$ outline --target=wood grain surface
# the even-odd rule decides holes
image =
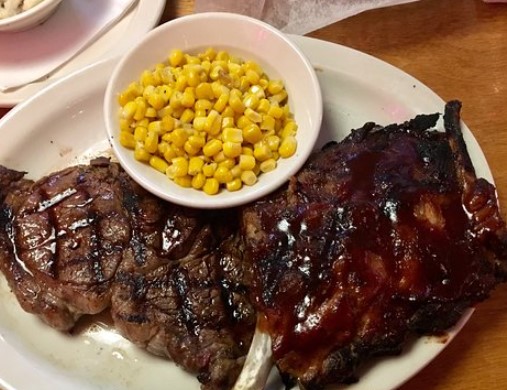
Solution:
[[[445,100],[460,99],[463,103],[463,119],[474,134],[485,154],[495,179],[503,216],[507,216],[507,4],[485,3],[479,0],[422,0],[409,4],[369,11],[310,33],[308,36],[352,47],[381,59],[407,72],[428,86]],[[398,390],[474,390],[478,389],[507,390],[507,284],[499,287],[486,302],[479,305],[471,319],[460,333],[440,355],[418,374],[402,386]],[[168,0],[161,22],[193,12],[193,0]],[[0,118],[9,110],[0,108]]]

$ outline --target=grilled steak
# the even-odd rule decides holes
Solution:
[[[460,129],[460,102],[449,102],[444,115],[445,133],[433,130],[439,115],[423,115],[401,125],[382,127],[369,123],[339,143],[331,143],[313,157],[287,186],[276,193],[247,207],[242,218],[245,241],[245,261],[252,264],[254,305],[264,316],[263,327],[271,336],[275,362],[282,373],[298,380],[306,389],[318,389],[332,382],[350,382],[356,380],[354,373],[359,363],[371,355],[399,352],[408,333],[431,333],[444,330],[457,321],[467,307],[486,298],[495,285],[507,277],[507,232],[498,210],[494,187],[485,180],[476,178]]]
[[[205,389],[229,388],[241,370],[255,324],[255,315],[246,295],[247,274],[242,271],[240,243],[236,227],[238,219],[232,210],[229,218],[209,212],[181,208],[161,201],[135,184],[119,166],[104,159],[98,159],[89,165],[72,167],[50,175],[36,182],[23,179],[24,174],[0,166],[0,266],[23,309],[38,316],[51,326],[60,330],[70,330],[81,315],[110,310],[116,326],[126,338],[156,354],[169,357],[184,368],[197,374]]]
[[[102,164],[98,162],[90,166],[69,168],[34,182],[23,179],[21,174],[4,169],[0,172],[5,198],[0,210],[0,266],[23,309],[39,316],[52,327],[62,330],[69,330],[81,315],[99,313],[110,305],[111,282],[122,256],[123,250],[130,238],[128,215],[122,207],[122,181],[128,181],[128,176],[115,165]]]
[[[216,214],[171,205],[152,198],[144,198],[130,210],[133,223],[133,235],[113,284],[112,312],[115,325],[129,340],[155,354],[169,357],[190,371],[198,373],[198,378],[205,389],[226,389],[231,387],[242,368],[244,359],[249,347],[255,325],[255,312],[247,298],[246,279],[243,267],[235,212]]]

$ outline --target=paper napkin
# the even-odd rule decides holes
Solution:
[[[75,56],[122,18],[138,0],[64,0],[53,15],[43,24],[32,29],[14,33],[0,33],[0,91],[5,92],[42,79],[50,74]]]
[[[283,32],[302,35],[351,16],[371,9],[390,6],[412,2],[418,0],[315,0],[311,1],[305,0],[253,0],[249,1],[227,0],[195,0],[195,12],[216,11],[235,12],[261,19],[278,28]]]

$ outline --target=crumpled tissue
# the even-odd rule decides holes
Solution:
[[[368,10],[417,1],[418,0],[315,0],[311,1],[305,0],[262,0],[248,1],[226,0],[195,0],[194,7],[194,12],[209,12],[213,11],[232,12],[250,16],[262,20],[287,33],[303,35],[335,22]]]

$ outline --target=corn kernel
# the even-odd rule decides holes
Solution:
[[[260,100],[257,106],[257,111],[261,113],[265,113],[267,114],[271,106],[271,104],[268,99],[264,98]]]
[[[222,140],[225,142],[243,143],[243,132],[241,129],[235,128],[227,128],[223,130],[222,135]]]
[[[270,80],[267,87],[268,92],[272,95],[274,95],[281,92],[283,90],[284,86],[282,81],[278,80]]]
[[[216,162],[211,162],[209,163],[205,163],[202,168],[202,170],[203,174],[207,177],[213,177],[218,165]]]
[[[217,179],[213,178],[207,178],[203,186],[203,190],[206,194],[210,195],[214,195],[218,193],[219,191],[219,183]]]
[[[137,143],[134,150],[134,158],[139,161],[145,162],[149,162],[150,159],[152,155],[148,152],[146,150],[144,147],[139,145],[139,143]]]
[[[236,112],[239,113],[243,113],[245,109],[244,103],[242,102],[241,98],[235,95],[230,95],[229,100],[229,104],[232,109]]]
[[[156,108],[151,107],[147,107],[145,114],[145,119],[152,118],[156,118],[157,116],[157,110],[154,109]]]
[[[183,147],[188,138],[188,134],[184,128],[178,128],[174,130],[169,134],[168,135],[169,141],[173,143],[175,146],[179,147]]]
[[[172,180],[178,185],[185,188],[190,188],[192,185],[192,177],[188,175],[184,175],[186,176],[176,177]]]
[[[244,115],[251,121],[255,123],[260,123],[262,120],[262,115],[250,108],[246,108],[244,112]]]
[[[187,142],[192,145],[192,146],[201,149],[199,148],[203,148],[206,142],[205,138],[201,136],[197,135],[192,135],[188,138]]]
[[[197,173],[196,175],[192,177],[192,179],[191,184],[192,188],[199,190],[200,188],[201,190],[204,185],[206,180],[206,176],[202,173]]]
[[[256,161],[254,156],[253,155],[249,155],[241,154],[239,157],[239,167],[244,171],[251,170],[255,167]]]
[[[121,131],[119,135],[119,141],[121,145],[129,149],[134,149],[136,144],[136,141],[133,134],[129,132],[123,131]]]
[[[223,151],[225,156],[229,158],[233,158],[237,157],[241,154],[242,148],[241,143],[239,142],[224,142],[223,145]]]
[[[250,170],[248,171],[243,171],[241,174],[241,181],[245,184],[249,186],[250,186],[256,183],[257,179],[257,175],[252,171]]]
[[[232,174],[228,168],[224,166],[218,166],[214,174],[214,178],[221,184],[224,184],[233,180],[233,178]]]
[[[183,92],[181,100],[181,104],[185,107],[190,108],[188,107],[193,107],[195,100],[194,88],[190,87],[186,87]]]
[[[208,132],[210,134],[215,135],[219,133],[221,129],[221,115],[215,110],[211,110],[206,119],[204,130]]]
[[[294,136],[295,135],[297,130],[297,123],[291,120],[287,122],[282,130],[280,136],[284,139],[290,136]]]
[[[142,126],[137,126],[134,131],[134,137],[135,141],[140,141],[144,142],[146,139],[148,133],[148,129]]]
[[[278,136],[274,135],[271,135],[266,137],[266,142],[271,151],[274,152],[278,151],[280,144],[280,139]]]
[[[187,75],[187,82],[190,87],[196,87],[200,84],[201,80],[199,73],[196,69],[192,69],[191,71],[190,69]]]
[[[222,129],[232,128],[235,126],[235,122],[233,117],[224,117],[222,114],[222,123],[221,125]]]
[[[122,117],[125,119],[133,119],[134,115],[135,114],[137,109],[137,105],[135,101],[131,101],[127,103],[126,103],[122,110]]]
[[[144,146],[147,152],[151,153],[155,153],[157,151],[158,147],[158,135],[155,131],[151,131],[149,129],[144,142]]]
[[[248,142],[252,144],[254,144],[258,142],[262,139],[262,132],[260,128],[255,124],[251,124],[245,127],[244,127],[242,131],[243,139]]]
[[[156,133],[159,134],[163,133],[161,123],[161,121],[153,121],[148,123],[148,131],[151,131]]]
[[[242,187],[242,182],[240,178],[234,178],[233,180],[226,183],[226,189],[231,192],[237,191],[241,189]]]
[[[255,122],[253,122],[245,116],[243,115],[242,115],[238,117],[236,121],[236,124],[238,128],[243,129],[247,126],[252,124]]]
[[[256,143],[254,146],[254,156],[257,160],[261,162],[266,160],[272,157],[272,152],[267,144],[267,143],[261,141],[261,142]]]
[[[228,88],[223,88],[221,94],[217,99],[213,107],[216,111],[221,112],[225,109],[229,101],[230,94]]]
[[[259,164],[260,170],[261,172],[266,173],[272,171],[276,168],[277,164],[276,160],[272,158],[271,158],[264,161]]]
[[[206,121],[206,119],[208,118],[199,116],[200,117],[194,117],[193,124],[194,129],[198,131],[203,131],[205,127]]]
[[[204,99],[209,101],[210,100],[214,98],[213,89],[212,91],[211,84],[207,82],[202,82],[195,87],[195,94],[197,99]]]
[[[188,170],[188,174],[194,176],[202,172],[202,169],[204,165],[204,161],[202,158],[198,157],[191,157],[189,160]]]
[[[188,174],[188,160],[184,157],[176,157],[172,159],[171,163],[172,163],[168,168],[166,172],[167,176],[172,179],[176,177],[182,177]]]
[[[149,165],[158,171],[164,174],[169,166],[166,161],[161,158],[157,156],[151,156],[150,160],[149,161]]]
[[[260,125],[260,128],[263,130],[275,130],[275,118],[269,115],[263,115],[262,117],[262,121]]]
[[[283,139],[281,143],[280,147],[278,151],[280,155],[280,157],[286,158],[290,157],[295,154],[297,146],[297,141],[295,137],[293,136],[288,136]]]
[[[180,121],[183,123],[190,123],[193,121],[195,114],[195,112],[190,108],[188,108],[184,110],[180,117]]]
[[[166,116],[162,117],[161,122],[161,129],[163,133],[168,132],[173,130],[174,128],[174,122],[175,124],[174,118],[168,115],[169,116]]]
[[[187,141],[184,145],[183,148],[185,152],[186,152],[188,156],[194,156],[198,155],[201,150],[201,148],[193,145]]]
[[[203,148],[203,152],[205,156],[210,157],[217,154],[218,153],[222,150],[222,143],[220,140],[216,139],[212,139],[206,143]]]
[[[164,107],[166,103],[166,101],[162,95],[157,94],[153,93],[155,94],[151,94],[148,98],[148,102],[150,105],[152,107],[157,110],[158,110]]]
[[[243,171],[240,167],[238,163],[231,168],[230,169],[233,176],[233,178],[240,178],[241,174]]]
[[[254,94],[246,94],[244,98],[243,99],[243,103],[246,108],[250,108],[254,110],[258,107],[259,103],[259,98]]]

